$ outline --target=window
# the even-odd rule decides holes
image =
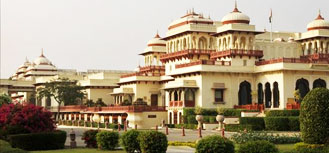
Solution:
[[[223,102],[223,89],[215,89],[215,102]]]

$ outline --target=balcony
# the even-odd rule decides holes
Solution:
[[[170,101],[169,103],[169,107],[194,107],[195,106],[195,102],[193,101],[184,101],[186,102],[182,101]]]
[[[245,56],[254,57],[259,58],[263,57],[263,51],[259,50],[249,50],[233,49],[229,49],[231,50],[221,51],[211,53],[211,59],[215,59],[219,58],[230,57],[241,56],[239,57]]]
[[[159,70],[163,70],[164,71],[165,70],[165,66],[146,66],[144,67],[140,67],[140,72],[150,71]]]
[[[169,60],[171,60],[180,59],[184,57],[185,58],[191,58],[195,55],[208,55],[208,56],[213,52],[215,52],[215,50],[207,50],[193,49],[189,49],[187,50],[179,51],[165,54],[160,56],[160,60],[163,62],[165,62]]]
[[[255,65],[258,66],[270,64],[281,63],[302,63],[306,64],[310,63],[319,64],[329,64],[329,59],[316,60],[312,60],[305,58],[277,58],[279,59],[274,59],[263,61],[259,61],[255,62]]]
[[[187,67],[198,65],[212,65],[227,66],[231,66],[231,61],[221,61],[205,60],[199,60],[197,61],[183,64],[179,64],[175,65],[176,70],[177,69]]]

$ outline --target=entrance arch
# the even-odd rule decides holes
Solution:
[[[309,83],[306,79],[302,78],[300,80],[299,78],[296,82],[295,90],[299,90],[299,91],[301,98],[304,98],[306,94],[310,91],[309,87]]]
[[[259,83],[258,86],[258,104],[263,104],[264,102],[264,96],[263,87],[262,83]]]
[[[251,86],[249,82],[245,81],[244,80],[241,84],[240,82],[239,90],[239,94],[238,92],[239,98],[239,105],[244,105],[251,104],[252,99],[251,94]]]
[[[280,96],[279,87],[278,89],[278,84],[279,83],[275,82],[273,84],[273,102],[274,108],[278,108],[280,104],[279,102]]]
[[[321,87],[326,88],[326,84],[325,80],[318,78],[320,79],[316,79],[313,83],[313,89],[316,88]]]
[[[271,106],[272,94],[271,90],[270,83],[267,82],[265,85],[265,104],[266,108],[270,108]]]

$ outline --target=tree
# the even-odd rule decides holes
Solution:
[[[316,88],[312,90],[303,98],[303,99],[301,103],[301,108],[299,117],[300,121],[301,135],[305,143],[314,144],[324,144],[329,142],[329,90],[325,88]]]
[[[4,104],[8,104],[12,102],[12,100],[10,96],[6,94],[0,94],[0,107]]]
[[[38,98],[41,99],[45,97],[51,97],[55,99],[55,100],[58,104],[58,108],[57,113],[56,120],[58,120],[60,111],[60,107],[62,104],[67,105],[73,105],[77,104],[77,100],[78,98],[82,99],[84,97],[84,93],[82,91],[84,88],[82,86],[78,85],[76,80],[70,80],[67,78],[58,78],[60,79],[49,81],[51,82],[45,82],[44,87],[40,88],[37,90]]]
[[[103,102],[102,98],[98,98],[97,102],[96,100],[96,106],[98,107],[102,107],[107,105]]]

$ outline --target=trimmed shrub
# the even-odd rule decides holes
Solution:
[[[247,130],[247,131],[251,131],[252,129],[252,125],[244,124],[246,125],[234,124],[226,124],[225,127],[225,131],[236,132]]]
[[[118,132],[106,131],[101,131],[96,134],[96,136],[97,144],[99,149],[106,150],[114,150],[117,145],[118,145],[119,139],[119,134]]]
[[[218,135],[213,135],[211,136],[207,136],[204,138],[198,141],[198,142],[196,145],[196,153],[220,153],[234,153],[234,146],[233,142],[229,140]]]
[[[85,141],[84,142],[86,145],[86,147],[91,148],[97,148],[97,145],[96,136],[99,131],[97,130],[88,130],[84,132],[81,139]]]
[[[279,131],[289,131],[289,119],[286,117],[265,117],[264,120],[265,120],[265,124],[266,130]]]
[[[288,116],[286,117],[293,116],[299,116],[300,112],[299,110],[271,110],[266,112],[266,117],[277,117]]]
[[[241,133],[233,134],[231,138],[234,142],[241,144],[241,143],[245,143],[250,141],[265,140],[275,144],[289,144],[299,142],[301,142],[301,138],[299,136],[295,135],[294,136],[282,135],[276,134],[278,135],[271,134],[264,132],[249,132],[247,133],[243,132]]]
[[[288,122],[289,128],[289,130],[292,131],[300,131],[300,124],[299,117],[288,117],[289,123]]]
[[[251,125],[253,131],[254,130],[263,130],[265,129],[265,125],[264,118],[262,117],[241,117],[240,120],[240,124],[243,125]]]
[[[198,122],[197,122],[195,117],[197,116],[193,115],[192,116],[188,116],[187,119],[187,124],[198,124]]]
[[[328,143],[329,141],[329,90],[325,88],[316,88],[312,90],[303,98],[301,105],[300,120],[301,126],[300,126],[302,138],[305,143],[314,144],[321,144]]]
[[[64,131],[54,131],[52,132],[46,132],[36,133],[22,134],[12,135],[9,137],[11,146],[15,148],[18,148],[26,150],[46,150],[63,149],[66,139],[66,132]]]
[[[258,110],[253,110],[237,109],[229,108],[225,108],[223,113],[224,116],[237,117],[241,117],[241,113],[242,111],[247,112],[258,112]],[[183,114],[184,121],[187,120],[187,117],[193,115],[197,115],[194,112],[194,108],[184,108],[183,112],[184,116]],[[202,109],[201,111],[202,113],[200,114],[204,115],[209,116],[214,116],[218,115],[218,114],[216,109]]]
[[[146,131],[140,133],[137,140],[138,140],[140,144],[140,148],[142,152],[143,153],[166,153],[168,145],[168,141],[166,136],[164,133],[156,131]]]
[[[140,152],[140,148],[139,143],[137,140],[138,136],[140,132],[136,130],[131,130],[129,131],[124,133],[121,137],[121,143],[124,148],[124,150],[128,153],[134,153],[135,151]]]
[[[275,145],[267,141],[261,140],[257,141],[251,141],[244,144],[241,144],[239,149],[238,153],[279,153],[279,151],[275,146]]]
[[[328,153],[329,151],[329,147],[324,145],[325,144],[308,144],[301,142],[300,143],[296,143],[294,146],[295,150],[299,153]]]
[[[209,123],[217,123],[216,116],[210,116],[209,119]]]

